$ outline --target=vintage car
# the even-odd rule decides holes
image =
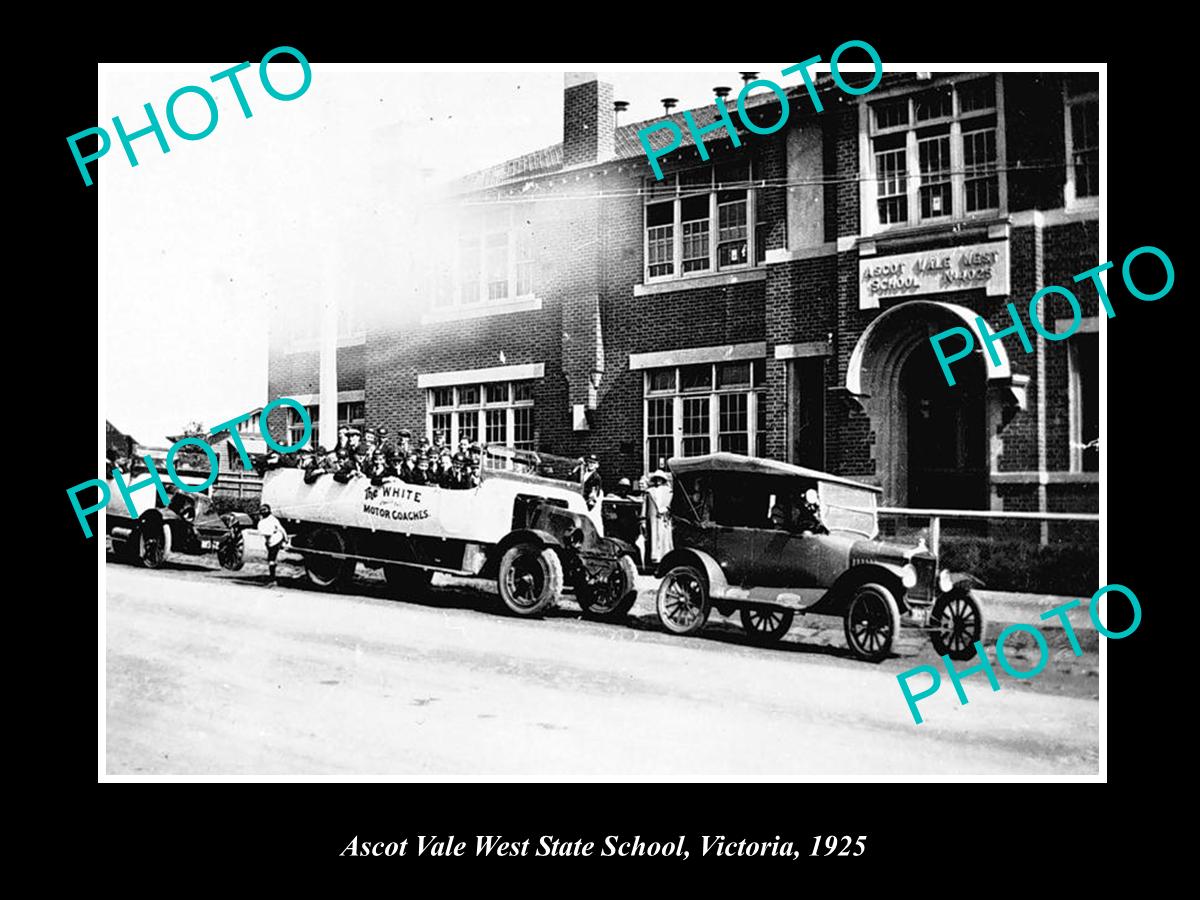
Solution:
[[[263,497],[289,533],[292,549],[303,555],[309,582],[325,589],[348,584],[358,563],[383,570],[387,582],[400,593],[409,594],[427,589],[435,572],[497,579],[500,597],[514,614],[533,617],[555,606],[569,587],[586,615],[601,618],[624,617],[636,599],[636,549],[622,540],[604,537],[587,509],[578,479],[569,477],[569,461],[493,445],[485,449],[486,461],[479,486],[468,489],[450,489],[387,478],[377,485],[362,475],[343,483],[326,474],[307,484],[302,469],[274,468],[265,474]]]
[[[676,482],[671,506],[674,548],[658,565],[657,611],[664,628],[676,634],[695,634],[705,623],[712,607],[727,617],[737,611],[747,632],[764,642],[779,641],[788,631],[796,613],[842,617],[847,644],[857,657],[875,662],[888,656],[902,623],[928,630],[936,651],[958,660],[971,658],[985,628],[981,609],[971,590],[976,578],[939,569],[937,556],[921,541],[914,547],[878,540],[877,501],[880,489],[844,478],[772,460],[718,453],[669,461]]]
[[[197,556],[216,551],[221,567],[235,571],[241,569],[244,562],[244,530],[252,526],[252,520],[244,513],[232,512],[218,515],[214,510],[212,500],[206,492],[187,493],[177,490],[164,474],[161,479],[167,486],[169,502],[165,507],[156,491],[145,488],[132,495],[136,506],[152,503],[156,505],[131,512],[112,480],[108,481],[110,500],[105,511],[107,544],[117,558],[149,568],[158,568],[174,556]]]

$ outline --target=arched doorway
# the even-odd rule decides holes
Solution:
[[[848,365],[846,387],[871,418],[876,475],[884,492],[883,505],[929,508],[985,508],[989,507],[991,458],[988,428],[1003,404],[1011,407],[1013,381],[1002,345],[996,344],[1002,365],[990,366],[979,349],[954,365],[955,386],[948,385],[928,338],[951,327],[964,327],[974,332],[974,312],[958,305],[914,299],[888,309],[871,322],[858,341]]]
[[[926,341],[924,350],[917,348],[908,355],[899,372],[898,397],[906,414],[907,506],[923,508],[986,508],[988,504],[989,476],[986,440],[986,404],[983,373],[980,366],[972,365],[957,373],[955,386],[948,385],[931,347]]]

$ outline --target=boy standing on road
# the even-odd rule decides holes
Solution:
[[[269,579],[267,586],[272,587],[276,586],[276,560],[281,548],[287,543],[287,534],[281,523],[272,513],[271,507],[267,504],[263,504],[260,508],[260,518],[256,529],[258,533],[263,535],[266,541],[269,569]]]

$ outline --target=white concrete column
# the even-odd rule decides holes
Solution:
[[[327,282],[324,287],[325,294],[321,302],[319,372],[319,407],[317,424],[321,444],[331,449],[336,445],[338,422],[337,405],[338,391],[337,365],[338,327],[338,301],[333,284]]]

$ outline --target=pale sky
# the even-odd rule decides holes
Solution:
[[[238,75],[253,115],[245,119],[227,83],[211,84],[208,78],[233,63],[148,65],[114,64],[100,66],[99,119],[77,125],[106,127],[114,144],[100,163],[99,179],[101,342],[101,395],[106,419],[145,444],[159,444],[194,419],[210,427],[267,402],[267,323],[269,306],[312,303],[327,288],[354,302],[389,304],[400,294],[396,247],[408,229],[420,229],[420,206],[405,201],[425,168],[439,181],[453,178],[561,141],[563,70],[597,71],[630,106],[623,124],[663,115],[660,97],[677,96],[681,109],[710,104],[714,85],[741,86],[738,71],[754,70],[788,88],[799,78],[779,75],[785,64],[706,64],[700,71],[680,72],[677,66],[553,66],[530,72],[458,65],[440,72],[415,67],[312,64],[312,84],[303,96],[285,103],[268,96],[258,78],[258,62]],[[166,124],[165,101],[177,89],[191,83],[209,88],[218,105],[218,124],[209,136],[189,143],[177,137]],[[132,141],[140,165],[129,166],[110,119],[119,114],[128,133],[146,126],[145,102],[152,103],[172,151],[164,156],[152,134]],[[175,108],[181,127],[196,133],[208,122],[204,102],[190,94]],[[300,87],[300,69],[286,64],[272,82],[283,93]]]

